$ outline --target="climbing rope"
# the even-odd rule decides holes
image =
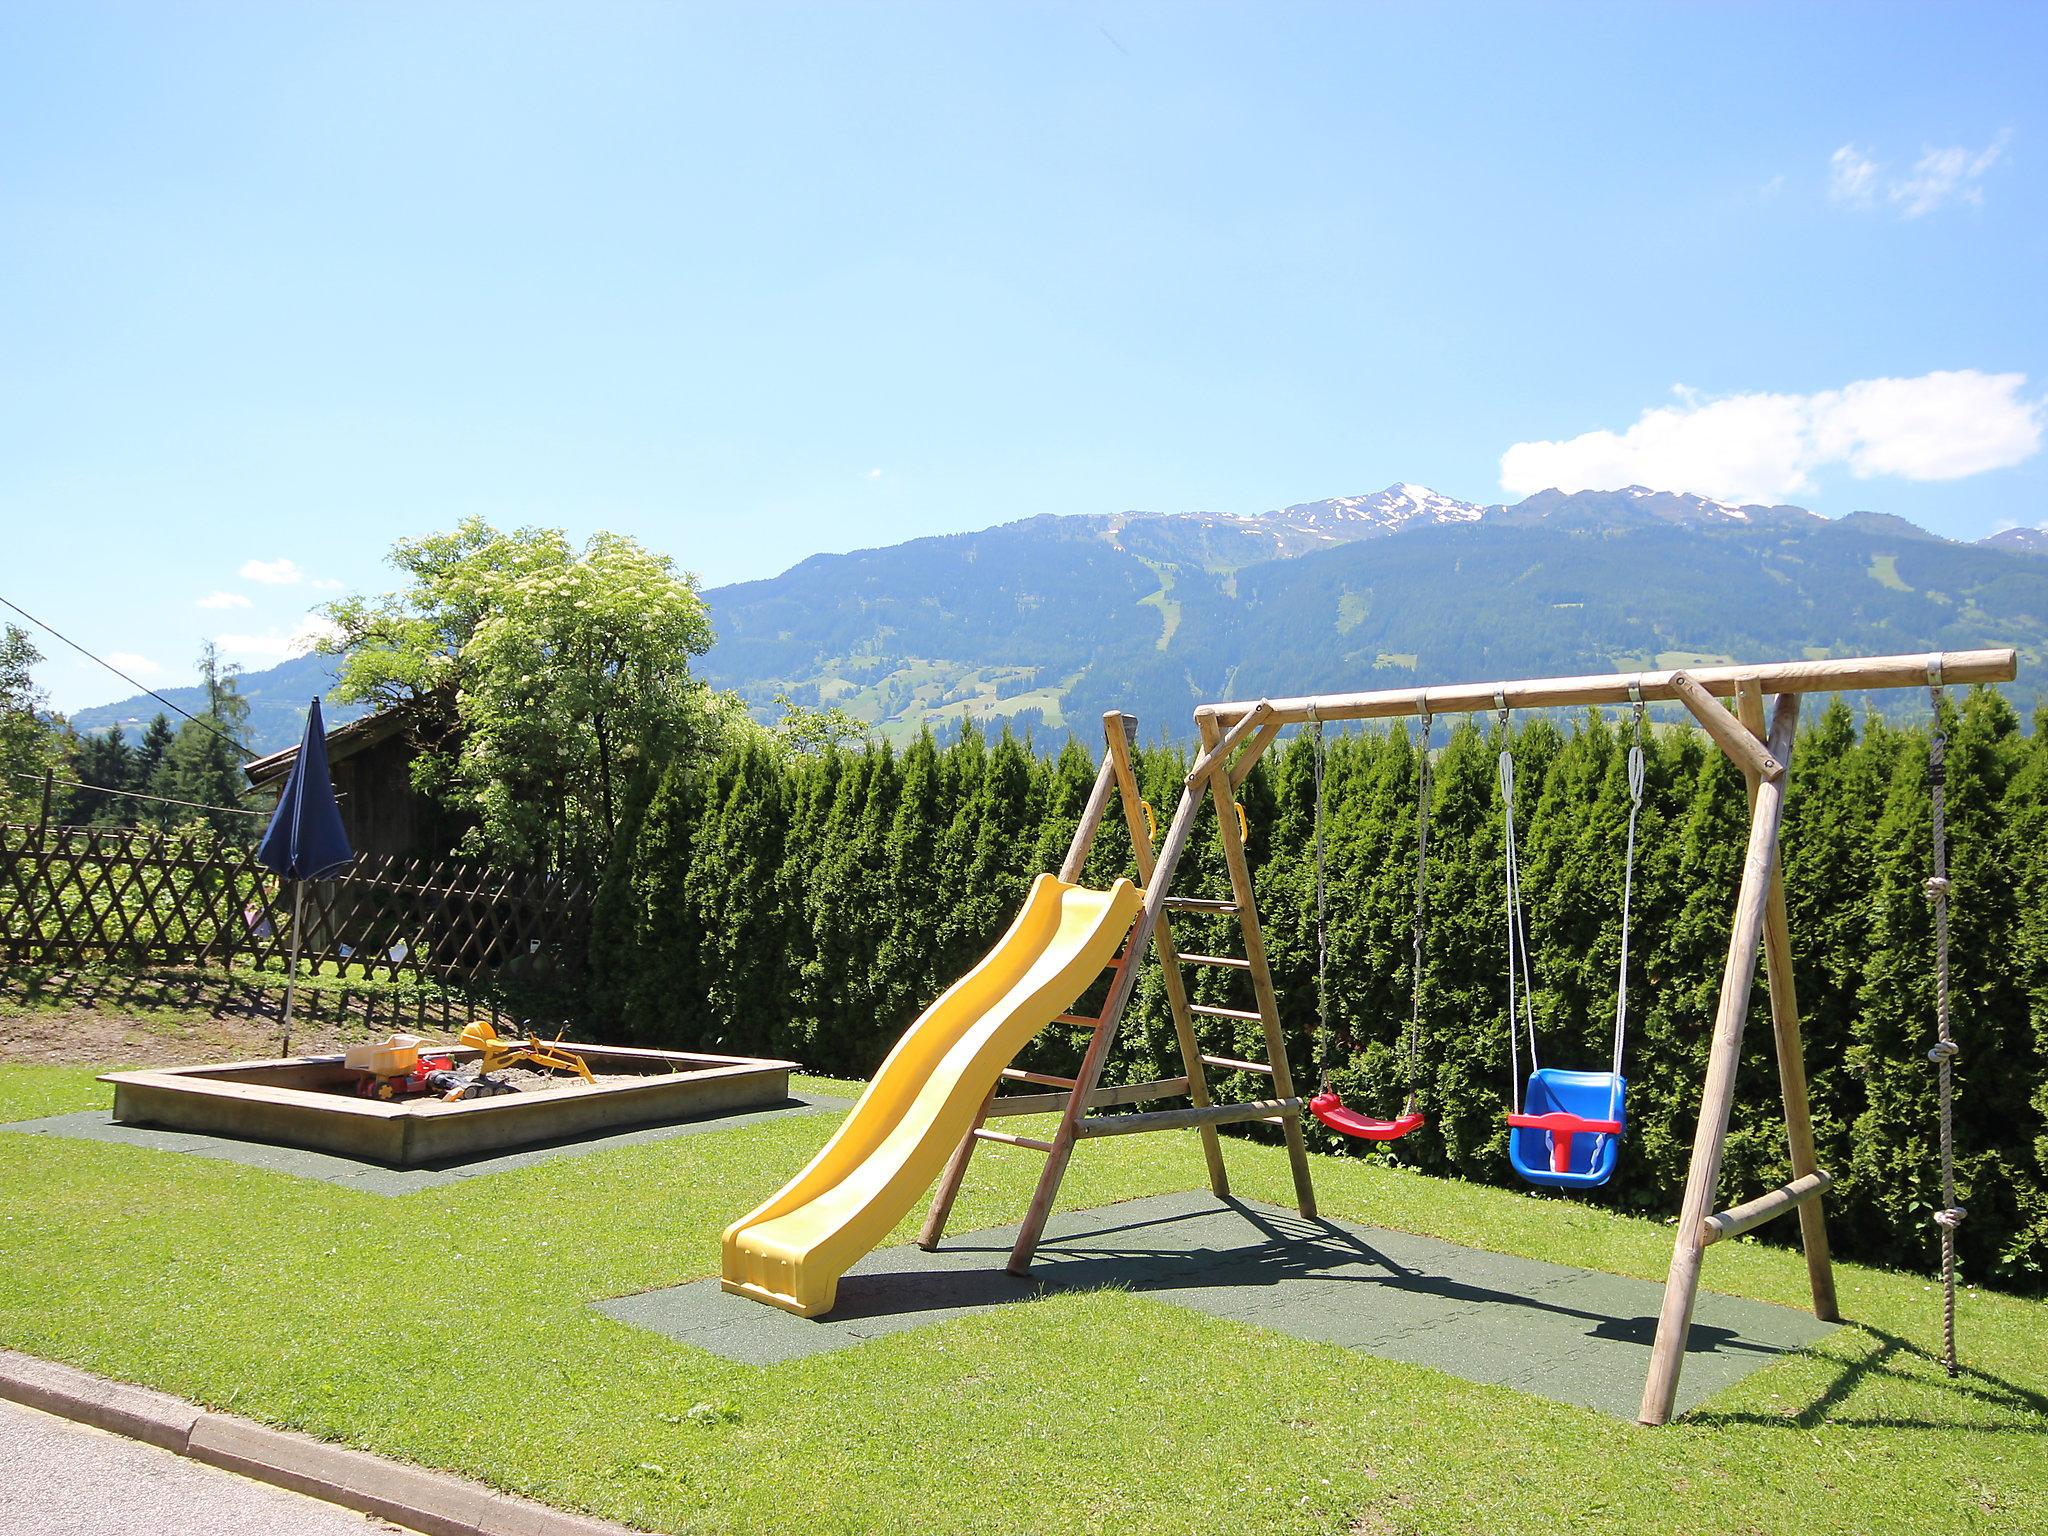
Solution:
[[[1510,713],[1503,693],[1496,690],[1495,697],[1502,744],[1497,763],[1505,826],[1504,859],[1508,940],[1508,1028],[1511,1052],[1511,1111],[1521,1114],[1522,1074],[1519,1062],[1518,1023],[1526,1029],[1532,1073],[1540,1069],[1531,999],[1533,989],[1523,921],[1519,866],[1514,817],[1514,770],[1510,734]],[[1520,982],[1520,1020],[1517,1015],[1517,976]]]
[[[1943,1363],[1947,1375],[1952,1379],[1959,1374],[1955,1335],[1955,1279],[1956,1231],[1967,1212],[1957,1204],[1953,1139],[1953,1090],[1952,1063],[1959,1050],[1951,1035],[1949,924],[1950,881],[1948,877],[1945,814],[1945,759],[1947,746],[1941,712],[1943,684],[1939,657],[1929,661],[1929,696],[1934,715],[1929,754],[1933,873],[1924,886],[1933,908],[1936,958],[1936,1003],[1937,1043],[1926,1053],[1937,1069],[1942,1206],[1932,1217],[1941,1232],[1944,1303],[1943,1328]]]

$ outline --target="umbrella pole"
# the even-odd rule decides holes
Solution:
[[[289,1055],[290,1028],[300,950],[303,880],[295,880],[290,949],[290,960],[282,1025],[281,1055]]]

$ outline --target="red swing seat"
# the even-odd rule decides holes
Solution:
[[[1382,1142],[1395,1140],[1425,1125],[1425,1118],[1420,1112],[1408,1111],[1391,1120],[1370,1117],[1347,1108],[1334,1091],[1324,1091],[1311,1098],[1308,1108],[1315,1119],[1333,1131],[1355,1139]]]

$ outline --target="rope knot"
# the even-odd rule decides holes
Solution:
[[[1959,1053],[1959,1047],[1953,1040],[1941,1040],[1927,1051],[1927,1059],[1931,1062],[1939,1065],[1956,1057]]]
[[[1932,1219],[1938,1226],[1951,1231],[1958,1228],[1967,1215],[1965,1208],[1954,1206],[1935,1212]]]
[[[1948,898],[1951,887],[1951,881],[1945,876],[1931,876],[1925,882],[1924,889],[1926,897],[1931,901],[1942,902]]]

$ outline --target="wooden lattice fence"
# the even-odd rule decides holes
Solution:
[[[288,960],[293,905],[290,884],[256,865],[252,850],[198,834],[0,824],[0,954],[11,964],[63,968],[109,964],[263,964]],[[512,872],[461,859],[362,854],[337,878],[306,883],[302,912],[301,965],[364,978],[428,981],[459,986],[503,982],[553,984],[579,974],[587,949],[589,893],[582,881],[559,875]]]

